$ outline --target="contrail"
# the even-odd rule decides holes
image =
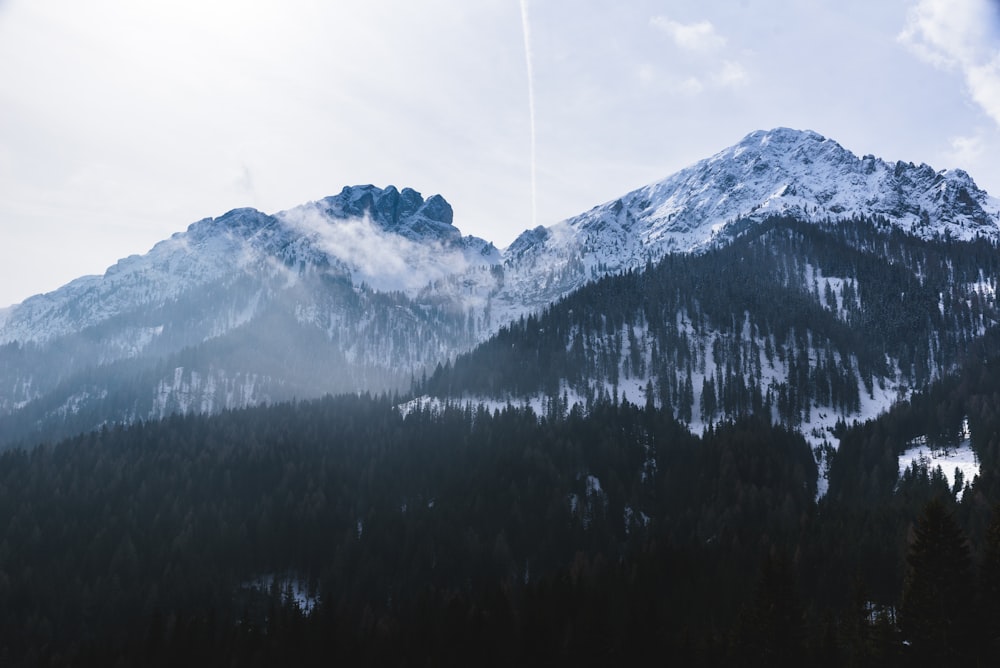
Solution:
[[[520,0],[520,4],[525,51],[525,58],[527,73],[530,129],[530,149],[532,228],[537,227],[537,185],[536,162],[536,133],[533,67],[529,24],[527,6],[527,0]]]

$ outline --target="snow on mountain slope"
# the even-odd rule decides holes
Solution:
[[[596,276],[639,267],[670,252],[696,252],[726,238],[736,230],[730,225],[740,219],[759,220],[770,215],[785,214],[807,221],[847,219],[855,216],[882,216],[903,230],[925,238],[946,234],[955,239],[970,239],[979,236],[1000,240],[1000,201],[979,189],[969,175],[961,170],[936,171],[924,164],[889,162],[868,155],[860,159],[834,141],[813,132],[781,128],[748,134],[742,141],[659,182],[647,186],[553,226],[526,231],[504,251],[505,264],[511,268],[505,288],[510,295],[524,292],[532,303],[544,303]]]
[[[809,221],[879,215],[905,230],[924,237],[946,234],[964,240],[980,235],[999,239],[1000,201],[987,195],[961,170],[935,172],[931,167],[857,156],[815,132],[781,129],[753,132],[737,144],[674,175],[555,225],[525,231],[502,253],[487,241],[462,234],[453,224],[452,207],[438,194],[426,199],[413,190],[369,186],[345,187],[339,194],[271,215],[240,208],[217,218],[207,218],[155,246],[147,255],[125,258],[101,276],[83,277],[56,291],[31,298],[0,314],[0,342],[49,340],[145,307],[165,304],[203,286],[248,275],[285,275],[289,282],[308,266],[345,277],[353,284],[484,312],[483,338],[511,319],[541,308],[595,278],[644,265],[671,252],[696,252],[733,233],[732,222],[784,213]]]
[[[485,240],[463,236],[452,224],[452,209],[439,195],[425,199],[414,190],[368,186],[346,187],[339,194],[269,216],[253,209],[236,209],[218,217],[202,219],[143,254],[124,258],[100,276],[82,277],[56,291],[31,298],[0,313],[0,418],[11,417],[0,426],[0,440],[26,434],[53,419],[75,420],[83,430],[110,421],[157,418],[174,411],[213,411],[283,398],[317,396],[323,393],[401,388],[414,375],[485,338],[485,321],[469,310],[483,312],[490,286],[490,267],[500,261],[499,251]]]
[[[154,384],[143,388],[167,411],[176,406],[236,406],[225,397],[264,397],[266,390],[302,396],[335,388],[339,391],[394,387],[483,341],[520,316],[539,311],[592,280],[657,261],[671,252],[691,253],[729,242],[750,224],[773,214],[788,214],[806,222],[876,215],[915,236],[969,239],[979,236],[999,240],[1000,201],[987,195],[961,170],[937,172],[927,166],[858,157],[815,132],[780,129],[750,134],[738,144],[669,177],[555,225],[525,231],[503,252],[485,240],[460,234],[450,205],[438,194],[425,199],[417,191],[369,185],[346,187],[338,194],[270,215],[251,209],[236,209],[216,218],[205,218],[140,255],[124,258],[100,276],[87,276],[0,312],[0,343],[32,344],[0,348],[0,414],[13,413],[41,397],[59,406],[70,400],[56,397],[98,397],[105,390],[87,385],[91,371],[126,359],[133,373],[156,376]],[[229,393],[228,385],[249,377],[260,379],[251,392]],[[313,351],[307,357],[290,349]]]
[[[383,291],[401,291],[412,297],[429,283],[464,272],[474,265],[498,263],[499,253],[490,243],[470,236],[465,238],[452,224],[452,208],[437,194],[426,201],[414,190],[361,186],[344,188],[341,194],[271,215],[247,208],[233,210],[217,218],[206,218],[154,246],[147,254],[129,256],[108,269],[103,276],[84,276],[51,293],[35,296],[0,313],[0,342],[45,342],[148,307],[161,306],[209,285],[251,277],[278,276],[293,283],[298,273],[309,268],[330,272]],[[242,324],[246,317],[220,329]],[[209,329],[218,335],[219,325]]]
[[[87,276],[80,278],[53,292],[32,297],[10,309],[6,321],[0,324],[0,341],[43,342],[90,327],[114,317],[146,307],[161,305],[182,295],[247,267],[253,258],[247,239],[247,231],[263,227],[271,223],[268,216],[252,210],[245,209],[232,211],[216,219],[205,219],[191,225],[187,230],[157,244],[144,256],[134,255],[119,261],[102,276]]]

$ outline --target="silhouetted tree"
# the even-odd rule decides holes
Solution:
[[[969,545],[953,515],[939,497],[926,505],[913,527],[912,539],[907,556],[908,571],[905,582],[900,612],[900,625],[914,665],[953,665],[960,659],[968,656],[972,638],[973,584]]]

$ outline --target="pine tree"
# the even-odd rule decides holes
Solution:
[[[717,408],[715,385],[711,375],[707,375],[703,382],[701,398],[701,415],[704,423],[714,419]]]
[[[985,636],[982,644],[985,656],[1000,656],[1000,505],[993,510],[993,516],[987,531],[982,565],[980,571],[979,594],[981,605],[981,621]]]
[[[798,597],[793,570],[788,560],[780,556],[769,555],[762,564],[753,604],[748,617],[744,617],[740,650],[748,666],[795,666],[804,664],[804,614]]]
[[[959,658],[967,656],[973,621],[971,603],[973,599],[971,561],[968,543],[956,521],[941,499],[937,498],[927,504],[913,527],[913,537],[907,556],[908,568],[900,611],[900,625],[905,640],[909,643],[914,665],[954,665]]]

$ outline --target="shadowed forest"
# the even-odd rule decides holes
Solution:
[[[941,665],[958,657],[983,666],[997,656],[1000,619],[1000,519],[994,510],[1000,491],[1000,377],[995,361],[940,384],[875,422],[846,427],[827,495],[816,503],[816,462],[801,435],[753,418],[724,422],[695,437],[665,409],[599,400],[590,411],[538,416],[528,408],[455,405],[400,411],[394,397],[347,396],[107,429],[54,444],[0,454],[0,654],[7,665],[587,665],[627,662],[643,665]],[[948,434],[967,416],[983,472],[957,500],[939,471],[915,468],[897,482],[894,457],[915,434]]]

